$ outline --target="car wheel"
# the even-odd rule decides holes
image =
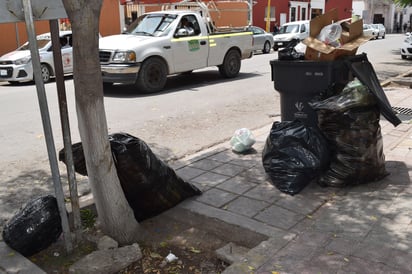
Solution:
[[[277,46],[273,46],[273,50],[276,51],[278,51],[278,47]]]
[[[21,83],[18,81],[8,81],[10,85],[16,86],[14,85],[18,85]]]
[[[270,42],[268,41],[266,41],[263,48],[262,52],[265,54],[269,53],[271,48],[270,46]]]
[[[403,59],[407,59],[407,56],[405,55],[401,55],[402,60]]]
[[[382,39],[385,39],[385,32],[382,37]]]
[[[146,93],[150,93],[159,91],[163,89],[166,83],[167,79],[167,68],[165,62],[161,58],[153,57],[144,61],[140,69],[136,83],[137,88],[141,91]]]
[[[41,73],[43,82],[46,83],[50,82],[52,73],[51,72],[51,67],[50,69],[49,65],[45,64],[41,64]]]
[[[232,78],[238,75],[240,70],[241,64],[241,58],[240,54],[237,50],[233,49],[232,49],[227,52],[222,65],[218,66],[220,74],[224,77],[227,78]]]

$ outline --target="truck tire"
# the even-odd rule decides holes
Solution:
[[[239,73],[241,65],[241,58],[240,54],[237,50],[233,49],[232,49],[227,52],[227,53],[224,59],[223,64],[218,67],[221,75],[226,78],[231,78],[236,77]]]
[[[165,62],[161,59],[156,57],[151,57],[143,62],[141,67],[139,73],[136,83],[137,88],[141,91],[146,93],[150,93],[159,91],[163,89],[166,83],[167,77],[167,70]]]

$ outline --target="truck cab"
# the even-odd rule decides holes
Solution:
[[[133,84],[142,92],[152,92],[162,90],[169,75],[188,72],[198,69],[213,66],[218,66],[221,73],[224,77],[235,77],[239,72],[241,59],[248,58],[252,55],[253,36],[251,32],[244,29],[233,29],[222,32],[212,31],[208,22],[199,12],[178,10],[160,11],[147,13],[138,18],[123,34],[104,37],[99,40],[99,52],[103,81],[106,85],[114,83]]]

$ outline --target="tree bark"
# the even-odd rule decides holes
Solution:
[[[76,107],[80,136],[85,156],[88,177],[98,214],[98,218],[103,231],[121,244],[129,244],[134,242],[138,239],[139,231],[139,225],[125,197],[118,178],[112,156],[108,135],[108,129],[104,106],[103,87],[98,53],[99,25],[100,12],[103,0],[62,0],[71,23],[73,39],[73,61],[74,68],[73,75],[75,91]]]

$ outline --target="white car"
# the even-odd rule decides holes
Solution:
[[[306,20],[302,21],[297,21],[286,23],[282,25],[279,31],[275,36],[274,34],[274,45],[273,47],[276,52],[279,48],[284,48],[293,40],[298,40],[302,41],[303,40],[307,37],[309,36],[309,20]]]
[[[374,38],[372,39],[377,39],[377,36],[378,32],[369,24],[363,24],[363,34],[366,36],[371,36]]]
[[[412,57],[412,35],[409,33],[407,33],[405,39],[404,39],[400,50],[401,52],[401,58],[403,59],[407,59],[408,57]]]
[[[383,40],[385,37],[386,33],[386,29],[384,25],[382,24],[371,24],[371,25],[375,30],[377,33],[376,38],[377,40],[380,36]]]
[[[12,52],[7,53],[0,57],[0,81],[7,81],[12,84],[34,80],[30,49],[29,46],[29,42],[27,42]],[[42,78],[45,83],[49,82],[54,74],[54,66],[51,39],[51,33],[45,33],[37,36],[37,45],[39,50],[41,66]],[[73,72],[72,43],[72,35],[71,31],[61,31],[59,34],[60,38],[63,69],[65,74],[69,74]]]

